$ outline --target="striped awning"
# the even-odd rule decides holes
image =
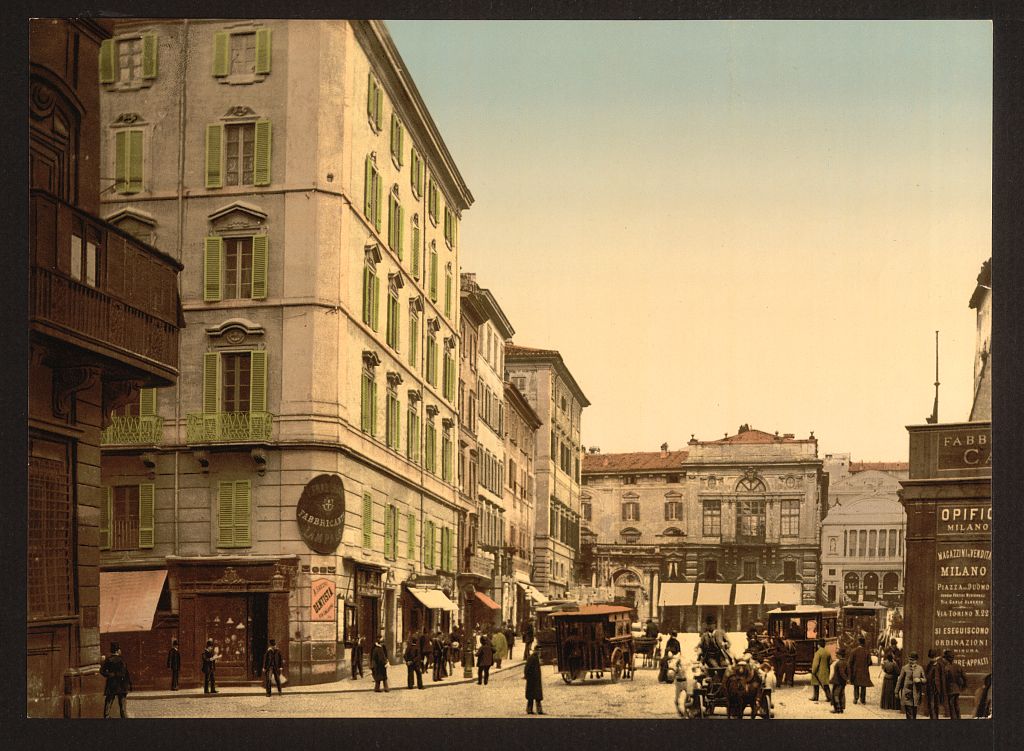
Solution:
[[[762,582],[752,583],[749,582],[745,583],[737,583],[734,595],[733,605],[760,605],[762,601],[762,597],[764,586]]]
[[[802,588],[800,583],[790,582],[770,582],[764,584],[764,605],[799,605],[802,601]]]
[[[697,585],[692,582],[661,582],[658,604],[660,606],[691,606],[693,603],[694,591]]]
[[[730,605],[731,592],[733,584],[729,583],[701,582],[698,586],[696,601],[695,605],[720,606],[725,606]]]
[[[427,608],[432,610],[437,609],[456,612],[458,608],[441,590],[410,587],[408,590],[417,600]]]

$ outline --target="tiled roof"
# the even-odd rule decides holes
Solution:
[[[683,469],[682,465],[688,455],[688,450],[663,452],[639,452],[612,454],[585,454],[581,473],[607,473],[632,471]]]
[[[725,437],[714,441],[700,441],[700,443],[709,444],[755,444],[778,443],[791,443],[814,442],[814,438],[804,439],[795,439],[792,434],[781,435],[769,433],[754,429],[742,430],[734,435]]]
[[[509,357],[523,357],[521,358],[536,357],[540,358],[549,357],[560,357],[560,353],[556,350],[551,350],[528,347],[508,343],[505,347],[506,360]]]
[[[909,463],[905,462],[851,462],[849,468],[850,473],[856,473],[869,470],[886,471],[909,471]]]

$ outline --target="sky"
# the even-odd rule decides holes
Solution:
[[[936,329],[940,332],[940,422],[966,421],[972,400],[976,317],[968,305],[981,264],[991,255],[992,29],[989,21],[428,21],[390,21],[387,27],[475,200],[461,221],[461,265],[496,296],[521,345],[557,349],[590,402],[582,417],[582,442],[605,453],[684,448],[689,439],[716,440],[741,426],[819,438],[819,454],[850,452],[854,461],[908,460],[907,424],[921,424],[932,411]]]

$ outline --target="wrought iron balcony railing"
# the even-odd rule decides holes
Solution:
[[[144,416],[112,416],[111,424],[101,433],[101,445],[105,446],[120,445],[156,445],[160,443],[162,436],[163,418],[154,415]]]
[[[188,444],[265,442],[270,440],[273,423],[273,415],[266,412],[220,412],[216,413],[192,413],[187,415],[186,440]]]

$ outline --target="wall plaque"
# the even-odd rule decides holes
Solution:
[[[991,427],[987,426],[976,428],[960,428],[952,430],[945,430],[934,433],[937,442],[936,467],[939,472],[991,468]]]
[[[938,502],[936,503],[936,537],[971,537],[987,539],[991,539],[992,523],[992,503],[976,501]]]
[[[311,621],[334,621],[336,610],[336,592],[334,582],[324,578],[319,578],[312,581],[311,586]]]
[[[341,477],[324,474],[313,479],[304,488],[297,505],[296,514],[300,534],[302,538],[311,549],[320,554],[331,554],[336,550],[341,542],[344,524],[344,489]]]
[[[991,671],[991,544],[987,542],[943,542],[936,543],[936,580],[933,646],[940,650],[951,649],[956,653],[957,659],[967,672],[984,674]]]

